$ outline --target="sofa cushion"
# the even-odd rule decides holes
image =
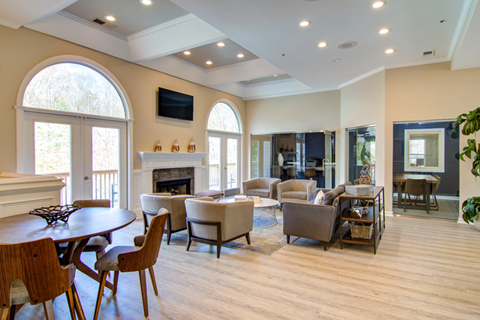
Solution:
[[[333,205],[334,199],[340,195],[341,194],[345,192],[345,187],[344,185],[340,185],[333,189],[331,190],[325,194],[323,201],[323,205]]]
[[[321,189],[317,194],[314,201],[314,204],[322,204],[323,202],[323,200],[325,195]]]
[[[248,189],[246,193],[247,195],[256,196],[265,197],[269,197],[269,189],[255,188],[253,189]]]
[[[286,198],[302,200],[307,200],[307,193],[303,191],[286,191],[282,193],[282,198]]]

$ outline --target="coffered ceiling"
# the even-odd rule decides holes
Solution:
[[[452,61],[452,69],[480,67],[480,43],[478,39],[480,28],[480,9],[477,5],[478,0],[388,0],[382,8],[372,8],[373,0],[153,0],[150,6],[143,5],[139,0],[17,0],[0,2],[0,24],[13,28],[25,27],[63,39],[172,75],[249,99],[287,95],[338,89],[353,82],[385,69],[446,61]],[[358,45],[347,48],[341,44],[352,40]],[[298,25],[303,19],[311,22],[306,28]],[[383,34],[378,33],[383,28],[390,28],[390,32]],[[106,15],[114,16],[116,21],[106,21]],[[327,42],[325,47],[318,47],[319,42]],[[384,53],[388,49],[394,49],[393,54]],[[223,42],[225,46],[218,46],[218,42]]]

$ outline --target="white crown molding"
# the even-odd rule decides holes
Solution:
[[[268,81],[252,84],[248,84],[240,83],[239,81],[239,84],[245,86],[246,88],[259,87],[257,86],[276,84],[280,84],[284,82],[288,82],[296,80],[293,78],[285,78],[287,79],[273,80]],[[249,79],[252,80],[256,80],[254,79]]]
[[[382,66],[377,68],[363,74],[357,77],[350,80],[339,85],[337,89],[342,89],[342,88],[352,84],[369,77],[377,73],[381,72],[385,70],[384,66]]]
[[[62,16],[70,19],[88,26],[118,38],[122,40],[127,41],[127,37],[119,33],[109,29],[104,28],[93,22],[84,19],[74,15],[62,10],[62,11],[58,12],[58,14]]]
[[[207,73],[207,69],[199,66],[186,60],[180,58],[172,54],[170,57],[182,63],[185,63],[187,65],[197,68],[197,69],[206,73]]]
[[[252,64],[256,63],[260,61],[264,61],[264,60],[260,58],[255,58],[257,59],[253,59],[246,61],[239,62],[231,64],[224,66],[205,69],[207,73],[214,72],[222,70],[227,70]],[[252,78],[250,79],[255,79],[253,78]]]
[[[457,46],[461,46],[462,41],[468,28],[470,21],[476,6],[477,0],[465,0],[454,34],[451,42],[448,54],[448,60],[450,61],[457,50]],[[472,1],[474,2],[472,5]]]
[[[187,15],[168,21],[164,23],[141,31],[133,34],[126,37],[127,41],[130,41],[138,38],[143,37],[149,34],[154,33],[185,22],[190,21],[188,20],[198,19],[195,15],[191,14],[187,14]]]
[[[445,62],[451,61],[446,57],[441,57],[437,58],[422,58],[427,60],[418,60],[413,62],[393,64],[386,67],[385,68],[386,70],[389,69],[399,68],[416,66]]]
[[[320,90],[316,90],[312,89],[308,90],[303,90],[291,92],[287,92],[275,94],[259,95],[246,97],[242,98],[246,101],[259,99],[274,98],[281,97],[298,95],[314,93],[321,92],[333,91],[340,90],[337,88],[328,88],[330,89]]]

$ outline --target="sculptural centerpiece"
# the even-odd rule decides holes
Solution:
[[[81,207],[74,205],[54,205],[56,206],[43,207],[32,210],[29,214],[31,214],[39,216],[46,220],[47,224],[50,225],[57,222],[59,220],[65,222],[63,223],[68,223],[69,216],[74,212],[81,208]]]

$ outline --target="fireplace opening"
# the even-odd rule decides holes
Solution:
[[[156,192],[158,193],[162,193],[167,192],[173,194],[171,195],[191,194],[191,179],[176,179],[178,180],[162,181],[158,181],[156,184]]]

